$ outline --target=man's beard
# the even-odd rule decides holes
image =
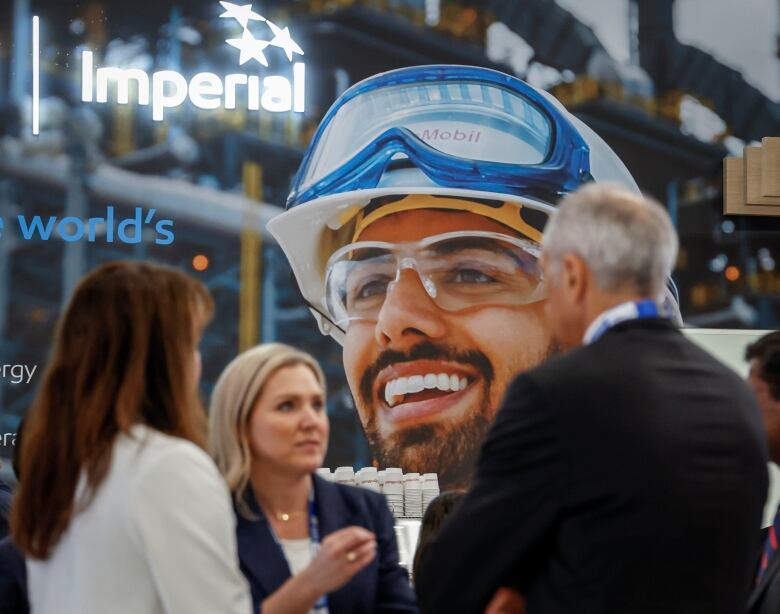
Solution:
[[[406,472],[426,473],[431,472],[437,473],[440,486],[444,490],[466,486],[470,480],[473,473],[482,443],[492,422],[489,416],[489,396],[485,394],[479,410],[470,412],[467,416],[454,425],[435,423],[418,425],[393,434],[384,439],[377,430],[375,417],[368,421],[365,429],[367,438],[373,454],[382,467],[401,467]]]
[[[478,405],[469,409],[466,414],[455,423],[447,421],[422,424],[401,430],[386,437],[381,434],[377,422],[377,411],[370,412],[364,426],[367,439],[374,457],[382,467],[400,467],[406,472],[437,473],[442,490],[467,487],[472,477],[482,445],[492,423],[497,407],[491,407],[491,388],[494,381],[494,369],[486,355],[476,350],[461,352],[439,344],[424,341],[405,353],[392,350],[383,351],[374,363],[365,371],[360,381],[359,393],[364,407],[376,407],[377,399],[373,397],[373,386],[377,375],[384,367],[401,362],[430,359],[457,362],[473,366],[482,376],[482,394]],[[554,341],[538,356],[538,361],[528,366],[533,367],[560,350]]]
[[[490,390],[495,377],[493,367],[486,355],[478,350],[461,351],[439,344],[424,341],[407,352],[385,350],[361,377],[359,393],[365,407],[376,407],[377,400],[374,396],[374,382],[379,372],[389,365],[418,360],[439,360],[469,365],[481,375],[482,396],[478,406],[470,408],[464,417],[454,424],[448,422],[423,424],[404,429],[385,437],[379,431],[376,411],[370,412],[365,425],[366,435],[374,456],[383,467],[401,467],[406,472],[434,472],[438,474],[440,484],[444,489],[456,486],[465,486],[471,476],[483,441],[492,420],[490,404]]]

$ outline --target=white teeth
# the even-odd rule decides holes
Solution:
[[[395,387],[394,384],[396,383],[393,381],[389,381],[385,388],[385,400],[388,406],[392,407],[394,404],[394,396],[393,391]]]
[[[426,389],[430,390],[437,389],[444,392],[456,392],[465,389],[468,384],[467,378],[443,373],[428,373],[423,375],[414,375],[407,377],[401,377],[388,381],[384,390],[384,398],[387,405],[391,407],[401,401],[405,394],[421,392]]]
[[[437,377],[437,386],[439,390],[445,391],[449,391],[451,387],[450,386],[450,379],[448,375],[444,373],[440,373]]]
[[[419,375],[414,375],[408,378],[408,393],[415,393],[420,392],[425,389],[423,376]]]
[[[407,394],[409,392],[408,379],[402,377],[395,380],[395,385],[393,393],[394,395],[398,396]]]

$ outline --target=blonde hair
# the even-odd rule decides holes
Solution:
[[[269,343],[259,345],[237,356],[222,372],[216,384],[211,398],[209,424],[209,450],[218,468],[225,480],[241,514],[248,518],[253,516],[245,501],[245,494],[249,483],[252,459],[248,434],[248,424],[254,407],[271,376],[282,368],[303,364],[312,370],[324,392],[327,387],[324,374],[318,362],[310,354],[281,343]]]

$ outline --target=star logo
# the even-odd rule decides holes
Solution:
[[[253,59],[267,68],[268,64],[264,51],[269,45],[283,50],[288,60],[292,62],[293,54],[304,55],[303,50],[292,38],[288,27],[281,28],[252,9],[252,4],[240,5],[221,0],[220,3],[225,10],[219,18],[233,18],[243,27],[242,37],[225,40],[228,44],[240,50],[239,64],[243,65]],[[270,40],[257,39],[249,29],[249,21],[260,21],[266,23],[274,37]]]
[[[249,20],[265,21],[265,18],[259,14],[252,11],[252,4],[243,5],[239,5],[229,2],[220,0],[220,4],[227,10],[219,16],[222,18],[234,18],[245,30],[248,26]]]
[[[289,61],[292,61],[292,57],[293,53],[303,55],[303,51],[291,37],[288,27],[281,29],[272,22],[267,20],[268,25],[274,34],[274,37],[269,44],[283,49]]]
[[[264,66],[268,67],[268,63],[263,51],[270,43],[267,41],[256,39],[254,37],[248,29],[244,29],[242,38],[238,39],[231,39],[225,40],[228,44],[240,50],[239,64],[243,65],[250,60],[254,59]]]

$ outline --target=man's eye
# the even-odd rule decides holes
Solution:
[[[494,282],[496,280],[491,276],[482,271],[475,269],[462,268],[452,271],[448,281],[455,283],[476,284],[481,284]]]
[[[360,285],[353,294],[354,299],[364,299],[373,297],[378,295],[382,295],[386,293],[388,284],[391,281],[387,278],[383,278],[377,279],[370,280]]]

